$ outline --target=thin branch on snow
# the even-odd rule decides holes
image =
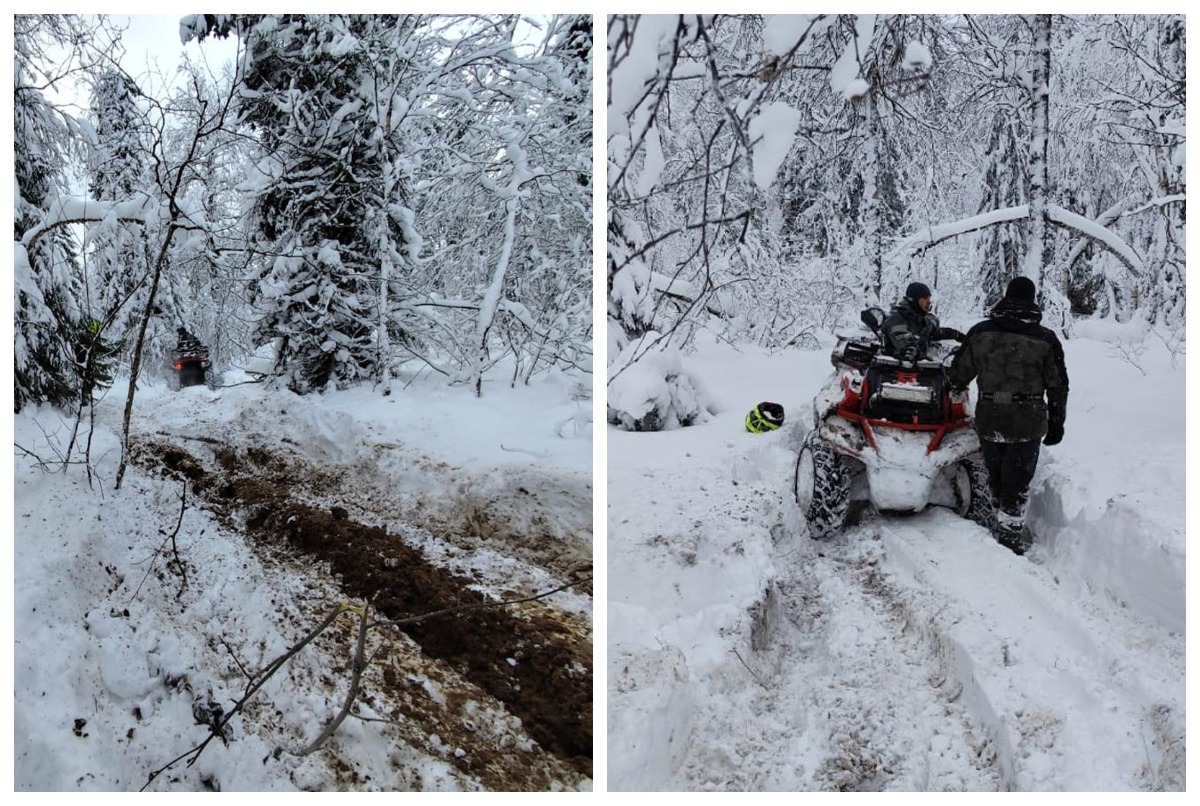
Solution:
[[[345,720],[358,696],[362,674],[368,664],[364,652],[369,623],[370,602],[365,602],[359,609],[360,616],[359,627],[352,665],[352,673],[349,688],[341,710],[309,745],[300,751],[287,751],[293,755],[307,756],[320,749]]]
[[[548,458],[549,454],[543,451],[535,451],[527,449],[517,448],[510,448],[501,443],[500,446],[501,450],[508,452],[522,453],[533,456],[537,458]]]
[[[365,657],[366,636],[369,629],[384,626],[401,627],[439,617],[464,613],[486,608],[505,607],[546,598],[556,593],[592,581],[591,575],[579,576],[571,581],[556,587],[527,597],[448,608],[412,617],[372,621],[368,619],[369,603],[358,606],[343,603],[338,605],[315,627],[300,640],[256,674],[248,675],[246,687],[241,697],[234,702],[232,708],[209,725],[209,733],[204,740],[151,772],[140,791],[145,791],[161,774],[186,759],[186,766],[192,767],[214,738],[220,738],[226,742],[225,729],[233,718],[244,711],[246,705],[283,666],[324,632],[342,613],[351,612],[358,614],[360,618],[356,642],[354,667],[351,683],[351,691],[338,715],[306,749],[314,753],[336,730],[350,713],[363,672],[378,653],[373,653],[369,659]],[[277,758],[286,750],[278,746],[271,754]]]
[[[185,480],[180,495],[180,511],[176,526],[172,533],[168,536],[161,528],[159,533],[166,536],[160,545],[148,559],[150,563],[141,581],[129,599],[129,603],[136,601],[144,584],[154,569],[156,560],[163,552],[168,541],[171,543],[176,567],[178,568],[182,577],[182,584],[175,597],[177,600],[188,587],[186,566],[179,554],[178,547],[176,540],[182,525],[184,515],[186,511],[186,494],[187,484]]]

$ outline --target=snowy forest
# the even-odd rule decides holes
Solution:
[[[1022,274],[1036,280],[1047,322],[1068,331],[1079,317],[1136,319],[1163,326],[1181,344],[1185,312],[1184,20],[1182,16],[815,15],[811,16],[615,16],[608,19],[608,308],[610,361],[624,366],[648,350],[685,346],[698,325],[717,326],[730,338],[772,347],[811,343],[815,331],[855,319],[862,306],[894,303],[910,280],[920,279],[936,289],[942,306],[976,310],[998,299],[1010,278]]]
[[[16,17],[15,159],[19,201],[16,212],[16,409],[42,401],[62,406],[80,399],[92,353],[108,355],[135,376],[161,374],[178,325],[210,345],[216,366],[230,366],[267,345],[278,382],[299,393],[368,383],[387,395],[399,364],[416,360],[451,380],[474,383],[503,355],[515,358],[515,383],[551,367],[588,366],[591,319],[590,21],[585,17],[558,17],[529,34],[518,17],[201,15],[181,21],[182,40],[237,37],[239,52],[231,71],[214,77],[198,65],[184,65],[170,97],[149,97],[114,56],[118,33],[102,19],[47,15]],[[83,113],[56,107],[45,89],[82,76],[91,97]]]
[[[137,15],[15,15],[14,457],[16,545],[14,567],[14,788],[21,791],[578,791],[592,788],[592,647],[593,39],[591,15]]]
[[[900,15],[610,16],[607,21],[608,790],[612,791],[1105,792],[1186,791],[1186,478],[1185,23],[1183,15]],[[904,356],[869,306],[906,320],[916,305],[939,320],[925,361]],[[986,461],[993,437],[1030,453],[1009,509],[1000,500],[1012,466]],[[982,424],[1000,411],[1033,411],[1046,439]],[[956,368],[984,355],[1002,369],[947,392]],[[1027,381],[1017,332],[1054,352]]]

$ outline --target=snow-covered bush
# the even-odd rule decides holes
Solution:
[[[628,346],[609,369],[608,398],[608,421],[627,431],[658,431],[703,423],[713,411],[711,400],[698,378],[686,370],[680,351],[673,348],[659,350],[648,347],[661,335],[652,332]]]

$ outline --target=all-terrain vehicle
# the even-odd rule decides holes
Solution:
[[[852,501],[866,501],[882,512],[919,512],[930,504],[950,507],[961,516],[990,527],[994,514],[978,439],[966,411],[967,393],[950,390],[944,370],[952,353],[933,343],[930,356],[907,362],[881,352],[883,311],[872,307],[862,312],[862,320],[872,334],[840,337],[830,357],[836,371],[814,400],[814,423],[798,454],[795,476],[795,497],[815,539],[831,535],[843,528]]]
[[[178,342],[171,355],[172,388],[177,391],[182,388],[206,383],[208,370],[212,368],[208,348],[183,328],[178,328]]]

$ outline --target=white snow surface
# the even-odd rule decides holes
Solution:
[[[768,354],[712,341],[687,360],[714,397],[720,413],[702,425],[653,434],[608,430],[608,790],[1177,791],[1185,789],[1185,464],[1184,358],[1126,325],[1079,323],[1064,345],[1071,386],[1064,442],[1043,449],[1032,488],[1029,518],[1037,543],[1024,558],[1003,549],[981,528],[937,506],[907,517],[870,513],[835,538],[813,542],[793,500],[795,458],[815,394],[832,371],[828,350]],[[783,403],[787,417],[782,430],[762,435],[745,431],[743,414],[763,399]]]
[[[45,407],[20,413],[15,420],[14,752],[14,788],[39,791],[138,790],[155,770],[203,740],[208,730],[193,719],[193,698],[211,697],[228,708],[247,684],[236,663],[259,669],[300,638],[345,597],[325,569],[269,558],[199,505],[180,513],[180,482],[130,466],[121,490],[113,489],[127,379],[120,379],[99,405],[91,453],[97,480],[91,488],[82,467],[47,473],[29,453],[50,459],[66,444],[70,425],[62,413]],[[496,497],[520,484],[523,498],[547,502],[536,514],[513,504],[512,519],[539,519],[544,540],[580,540],[590,562],[592,452],[591,401],[573,392],[579,380],[555,376],[512,390],[499,370],[484,380],[484,395],[425,379],[397,379],[389,398],[365,388],[304,397],[254,384],[239,370],[224,374],[225,388],[191,387],[173,393],[163,383],[144,382],[135,400],[133,435],[163,437],[200,452],[206,438],[292,451],[315,466],[349,468],[378,483],[398,511],[419,502],[431,512]],[[230,743],[212,742],[192,768],[179,763],[149,786],[150,791],[200,790],[213,783],[225,791],[368,790],[478,790],[482,784],[447,760],[468,752],[431,732],[422,742],[400,741],[384,723],[347,719],[324,750],[304,758],[272,751],[304,747],[342,706],[349,666],[346,644],[322,639],[293,658],[230,726]],[[383,524],[441,564],[476,580],[474,587],[492,599],[551,588],[549,573],[493,542],[468,551],[402,522]],[[498,701],[481,698],[458,705],[480,734],[507,743],[533,767],[545,757]],[[416,651],[408,679],[436,702],[447,700],[439,682],[428,676],[432,663]],[[553,594],[545,603],[591,622],[591,597],[572,589]],[[187,590],[165,566],[171,551],[153,557],[179,523],[176,541],[190,571]],[[571,770],[551,788],[589,789],[592,782]]]

